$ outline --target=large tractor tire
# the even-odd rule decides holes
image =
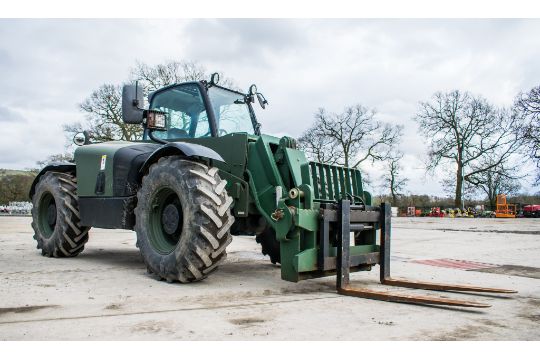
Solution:
[[[276,240],[275,231],[270,227],[266,227],[264,231],[256,236],[256,242],[260,244],[262,249],[262,254],[269,256],[272,263],[275,264],[280,263],[280,243]]]
[[[84,251],[84,246],[88,239],[88,233],[90,227],[81,226],[78,202],[76,178],[70,174],[54,172],[46,172],[40,179],[36,186],[32,200],[33,206],[32,210],[34,238],[37,242],[37,248],[42,250],[42,255],[49,257],[73,257]]]
[[[138,201],[135,211],[136,219],[135,230],[137,234],[137,244],[149,272],[169,282],[178,281],[182,283],[198,281],[208,276],[226,257],[226,248],[232,240],[230,228],[234,221],[230,208],[232,201],[225,189],[226,181],[219,177],[217,167],[210,168],[203,164],[185,159],[179,156],[168,156],[160,159],[150,167],[148,174],[142,179],[142,186],[137,195]]]

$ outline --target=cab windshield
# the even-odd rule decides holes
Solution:
[[[245,100],[245,96],[242,94],[218,87],[214,86],[208,90],[208,95],[212,104],[216,120],[219,136],[231,133],[242,132],[250,134],[254,134],[254,128],[248,105]]]
[[[166,112],[166,131],[154,131],[153,135],[158,138],[167,140],[185,138],[195,138],[212,136],[209,119],[200,89],[196,83],[179,85],[156,93],[152,98],[150,109]],[[254,130],[249,107],[243,94],[222,88],[214,86],[207,91],[215,118],[218,136],[222,136],[230,133],[243,132],[254,135]],[[145,140],[149,134],[145,133]]]

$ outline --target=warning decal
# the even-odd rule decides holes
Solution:
[[[100,170],[105,170],[106,164],[107,155],[102,155],[101,160]]]

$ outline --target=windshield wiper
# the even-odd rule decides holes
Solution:
[[[246,104],[246,102],[244,100],[238,99],[234,101],[234,104]]]

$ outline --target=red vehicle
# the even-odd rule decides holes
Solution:
[[[433,207],[432,209],[431,207],[431,212],[427,215],[430,217],[444,217],[444,213],[442,212],[441,211],[440,207]]]
[[[523,207],[523,213],[524,217],[540,217],[540,205],[527,205]]]

